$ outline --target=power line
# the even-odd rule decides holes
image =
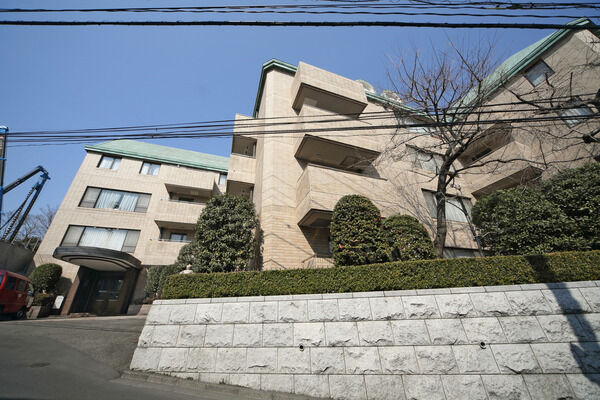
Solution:
[[[544,29],[580,31],[590,29],[590,25],[552,24],[544,23],[469,23],[429,22],[385,21],[214,21],[210,20],[200,21],[83,21],[5,20],[1,20],[0,25],[23,26],[158,26],[250,26],[273,27],[396,27],[431,28],[462,29],[466,28],[479,29],[493,28],[498,29]]]
[[[361,15],[394,16],[398,15],[411,16],[473,17],[527,18],[537,18],[541,19],[550,18],[565,18],[574,19],[582,17],[579,15],[551,15],[529,14],[517,14],[495,13],[487,9],[481,9],[486,13],[446,12],[439,12],[427,11],[423,12],[391,11],[341,11],[337,9],[327,10],[283,9],[264,9],[256,10],[239,7],[166,7],[162,8],[129,8],[107,9],[0,9],[0,13],[51,13],[80,12],[95,13],[99,12],[120,13],[204,13],[231,14],[282,14],[287,15],[291,14],[314,15]],[[598,15],[588,15],[589,18],[598,18]]]
[[[392,104],[391,110],[358,113],[338,114],[325,113],[315,115],[298,117],[294,116],[283,116],[260,118],[214,120],[198,122],[127,126],[121,127],[90,128],[66,130],[52,130],[11,132],[11,137],[24,137],[63,134],[148,131],[148,134],[156,134],[160,131],[171,129],[182,129],[218,128],[223,129],[266,127],[299,124],[303,125],[347,121],[342,118],[364,122],[399,117],[417,119],[425,117],[434,110],[420,109],[411,109],[398,111]],[[561,102],[572,99],[573,95],[566,95],[532,100],[528,104],[521,101],[490,103],[480,105],[474,110],[469,106],[456,107],[448,111],[448,115],[454,118],[461,115],[468,116],[510,113],[537,112],[541,110],[534,105],[542,106],[544,112],[560,111],[563,107],[551,105],[555,102]],[[575,95],[585,102],[595,99],[595,93],[579,93]],[[526,106],[526,108],[494,109],[507,106]]]
[[[320,133],[320,136],[342,137],[335,132],[357,132],[384,130],[395,130],[401,128],[409,129],[414,128],[441,128],[456,125],[481,127],[479,126],[495,125],[501,123],[511,124],[563,121],[563,116],[543,116],[534,118],[530,117],[485,120],[481,121],[463,121],[459,124],[452,122],[438,122],[411,124],[400,123],[374,126],[353,126],[349,127],[288,129],[257,131],[251,131],[242,133],[207,131],[194,131],[182,132],[177,130],[158,133],[143,133],[110,135],[101,135],[60,136],[37,138],[8,138],[9,143],[35,143],[70,142],[74,143],[89,142],[95,142],[103,140],[132,139],[203,138],[229,137],[249,135],[254,136],[264,136],[300,134]],[[569,116],[568,120],[600,120],[600,114],[595,114],[591,116]],[[369,133],[361,133],[354,136],[374,136],[389,135],[390,133],[377,134]],[[332,135],[326,135],[329,131]]]

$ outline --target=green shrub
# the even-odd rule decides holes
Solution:
[[[166,266],[151,266],[148,268],[147,277],[145,288],[145,293],[147,297],[152,298],[156,298],[160,296],[166,277],[173,274],[177,274],[184,269],[177,265],[168,265]]]
[[[414,217],[407,215],[393,215],[386,219],[382,224],[382,235],[389,248],[389,252],[392,261],[404,261],[411,260],[432,259],[436,258],[433,244],[425,227]]]
[[[39,266],[33,270],[29,277],[36,292],[52,293],[56,290],[56,286],[60,279],[62,272],[62,268],[59,264],[47,263]]]
[[[190,261],[192,268],[195,272],[224,272],[245,270],[249,268],[254,248],[254,232],[258,223],[253,202],[243,197],[227,195],[220,195],[211,198],[202,212],[198,220],[193,244],[189,245],[182,257]]]
[[[345,195],[335,205],[330,226],[330,235],[333,248],[333,257],[336,266],[359,265],[387,261],[389,257],[386,251],[387,248],[382,238],[380,229],[381,221],[380,213],[376,206],[366,197],[358,195]]]
[[[185,269],[189,265],[194,265],[195,258],[199,251],[198,244],[196,240],[191,241],[193,242],[188,243],[181,248],[177,258],[174,264],[181,268],[181,270]]]
[[[547,199],[559,207],[567,217],[575,222],[578,235],[584,239],[590,247],[596,249],[600,249],[600,163],[589,163],[577,168],[563,170],[542,184],[542,191]]]
[[[35,306],[40,306],[44,307],[51,306],[53,305],[56,298],[56,295],[51,293],[37,293],[34,295],[34,299],[32,305]]]
[[[570,252],[528,256],[498,256],[492,257],[445,259],[392,262],[362,266],[351,266],[343,268],[254,271],[229,273],[173,275],[166,279],[162,295],[164,299],[185,298],[234,297],[243,296],[308,294],[317,293],[338,293],[351,292],[472,286],[542,283],[600,279],[600,250],[587,252]]]
[[[548,200],[539,189],[525,187],[519,187],[506,190],[500,190],[478,201],[473,208],[472,212],[473,220],[479,231],[482,244],[494,254],[537,254],[555,251],[576,250],[583,250],[587,248],[585,241],[579,237],[575,223],[565,215],[559,207]]]

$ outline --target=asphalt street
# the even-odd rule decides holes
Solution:
[[[200,392],[189,389],[155,383],[130,381],[119,378],[123,370],[127,369],[145,319],[144,317],[101,317],[95,318],[61,319],[45,319],[26,321],[0,321],[0,399],[27,400],[109,399],[113,400],[142,398],[146,400],[173,399],[195,399],[218,400],[239,399],[240,395],[204,391]]]

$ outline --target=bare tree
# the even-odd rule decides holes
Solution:
[[[586,111],[582,113],[571,111],[594,103],[595,96],[589,88],[590,81],[596,85],[593,92],[598,91],[598,54],[592,50],[583,61],[564,60],[567,65],[555,67],[556,71],[543,72],[544,84],[533,85],[520,74],[515,76],[504,63],[495,69],[494,46],[488,43],[463,49],[451,42],[447,51],[438,51],[428,58],[424,57],[417,51],[409,58],[400,58],[388,73],[401,106],[393,107],[399,126],[386,151],[393,158],[415,159],[425,154],[434,160],[435,168],[428,179],[435,182],[435,214],[434,245],[438,256],[442,257],[448,231],[446,208],[450,198],[449,188],[460,188],[456,181],[460,178],[467,182],[478,175],[498,180],[517,163],[523,172],[518,178],[524,181],[539,177],[552,166],[565,167],[577,161],[590,159],[598,147],[583,144],[583,137],[598,128],[597,119]],[[421,131],[416,133],[406,129],[411,126],[421,126]],[[587,73],[585,80],[574,74]]]
[[[57,207],[53,207],[49,205],[45,205],[44,207],[40,208],[38,213],[28,215],[20,229],[13,243],[32,250],[35,251],[46,233],[57,211]],[[13,212],[4,212],[2,218],[3,221],[7,221],[13,214]],[[4,236],[4,231],[8,228],[9,224],[5,223],[0,231],[0,236]]]

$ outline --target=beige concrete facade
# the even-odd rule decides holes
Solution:
[[[273,60],[263,66],[254,118],[238,115],[232,150],[228,191],[252,196],[259,215],[262,232],[262,268],[267,269],[331,266],[328,225],[334,205],[345,194],[361,194],[371,199],[386,217],[396,213],[412,214],[425,225],[433,236],[435,222],[426,195],[435,189],[435,174],[406,154],[421,149],[442,149],[419,128],[397,130],[398,120],[388,112],[402,106],[389,97],[375,94],[369,86],[301,62],[297,67]],[[447,194],[462,198],[467,214],[477,198],[498,189],[512,187],[591,160],[598,151],[598,145],[582,143],[581,136],[600,127],[594,118],[570,126],[565,120],[523,124],[488,124],[481,136],[456,163],[456,169],[476,162],[482,165],[459,174]],[[484,107],[501,113],[490,114],[484,118],[509,119],[555,115],[560,107],[569,108],[567,100],[593,96],[600,86],[600,58],[597,37],[587,30],[564,35],[535,54],[488,97]],[[476,254],[476,243],[467,217],[462,222],[450,221],[446,246],[451,249],[448,256]],[[541,60],[553,71],[543,83],[534,86],[524,75]],[[547,108],[551,104],[553,112],[537,109],[521,101],[523,97]],[[285,122],[286,134],[272,132],[283,129],[271,122]],[[593,114],[598,112],[597,105],[589,102],[586,106]],[[508,163],[489,162],[496,159],[512,160]],[[551,98],[551,103],[540,103]],[[517,102],[522,105],[506,105]]]
[[[239,136],[234,137],[228,183],[228,192],[254,182],[253,197],[259,215],[262,232],[262,268],[267,269],[283,269],[305,267],[319,267],[331,265],[328,224],[334,206],[341,197],[348,194],[362,194],[371,199],[380,209],[384,217],[397,213],[407,213],[416,216],[429,227],[433,226],[422,190],[433,190],[432,172],[416,169],[409,160],[395,160],[387,156],[386,150],[397,131],[395,118],[386,113],[387,117],[362,118],[391,110],[388,99],[366,92],[362,84],[301,62],[295,74],[282,68],[273,67],[266,70],[259,106],[254,120],[239,115],[236,130],[243,140],[254,139],[256,149],[254,157],[236,154],[236,150],[245,148],[237,143]],[[476,247],[467,222],[452,222],[448,246],[472,250]],[[270,134],[269,130],[279,130],[269,126],[269,118],[282,118],[289,123],[290,134]],[[246,164],[254,162],[254,176],[248,176]],[[472,193],[463,191],[452,193],[469,198]],[[402,134],[414,134],[408,130]]]
[[[140,175],[144,156],[123,157],[118,170],[98,168],[102,155],[98,150],[88,152],[36,256],[36,263],[58,262],[63,264],[65,277],[74,280],[79,267],[52,258],[53,250],[60,246],[70,225],[139,230],[140,234],[133,254],[144,266],[171,264],[183,243],[159,239],[174,232],[191,232],[205,200],[213,194],[224,192],[253,198],[260,221],[260,254],[256,267],[267,269],[315,268],[332,265],[328,227],[334,205],[343,195],[360,194],[372,199],[385,217],[398,213],[412,215],[421,221],[433,236],[436,220],[432,216],[432,193],[436,187],[436,173],[430,162],[419,162],[418,153],[424,149],[441,149],[424,128],[412,127],[398,128],[398,118],[392,111],[405,108],[390,95],[377,95],[369,85],[301,62],[297,67],[273,59],[263,65],[253,117],[237,115],[229,165],[221,171],[181,166],[176,163],[162,162],[158,176]],[[599,128],[597,120],[592,118],[573,125],[564,118],[549,125],[489,124],[484,133],[454,165],[458,168],[476,161],[483,166],[458,174],[447,193],[456,201],[450,217],[447,241],[448,256],[475,255],[477,247],[468,215],[471,206],[477,198],[493,191],[549,176],[558,170],[589,161],[599,150],[597,145],[583,143],[581,136]],[[555,115],[561,104],[568,110],[567,99],[579,97],[587,99],[600,88],[600,60],[598,38],[587,30],[566,34],[535,51],[520,67],[488,96],[486,107],[499,112],[483,118],[504,119]],[[150,202],[145,213],[79,207],[87,186],[150,194]],[[553,71],[543,82],[534,86],[525,75],[542,60]],[[530,105],[505,105],[520,101],[518,95],[534,102],[553,97],[554,110],[533,110]],[[487,163],[487,160],[500,159],[519,159],[509,163]],[[219,185],[219,174],[228,172],[227,184]],[[597,104],[588,102],[586,106],[593,113],[598,113]],[[195,195],[195,202],[173,201]],[[424,122],[419,115],[405,123]],[[133,297],[141,296],[141,279]]]
[[[146,175],[141,173],[145,155],[138,153],[135,158],[124,156],[108,151],[102,152],[89,149],[35,256],[36,265],[51,262],[63,265],[63,276],[73,283],[81,267],[52,257],[55,249],[63,244],[66,232],[70,226],[96,227],[139,231],[139,236],[134,251],[129,253],[141,262],[142,267],[132,299],[144,298],[143,288],[145,281],[145,267],[153,265],[168,265],[174,262],[182,246],[192,238],[196,222],[209,197],[225,191],[225,185],[221,177],[221,186],[218,180],[222,172],[172,164],[167,162],[160,163],[160,168],[157,175]],[[96,188],[145,194],[150,196],[146,211],[121,211],[117,209],[107,209],[81,206],[87,188]],[[120,158],[120,164],[116,170],[99,167],[103,156]],[[187,234],[187,241],[172,241],[171,233]],[[156,146],[165,149],[170,149],[163,146]],[[197,153],[200,159],[203,154]],[[151,162],[157,164],[156,160]]]

